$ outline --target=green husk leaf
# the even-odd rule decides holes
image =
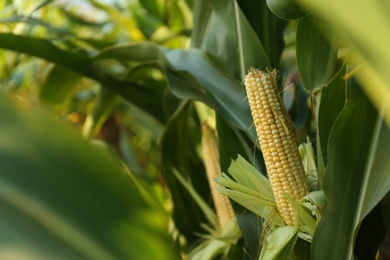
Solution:
[[[304,168],[309,179],[310,185],[310,191],[314,191],[317,190],[318,184],[318,176],[316,162],[314,151],[314,150],[311,144],[309,137],[307,137],[307,142],[300,145],[299,148],[300,156],[301,156]]]
[[[273,200],[273,193],[271,185],[268,179],[263,175],[259,172],[240,155],[239,154],[237,160],[232,162],[228,170],[231,175],[233,176],[236,181],[246,187],[250,188],[255,191],[256,191]]]
[[[221,187],[219,187],[220,193],[227,196],[243,206],[254,213],[260,216],[268,222],[274,225],[279,226],[284,226],[285,224],[280,216],[277,211],[276,204],[265,200],[255,196],[247,194],[237,191]]]
[[[274,204],[275,202],[273,198],[270,198],[261,194],[256,191],[250,189],[244,185],[242,185],[234,181],[228,176],[224,173],[221,174],[223,175],[216,178],[215,177],[215,181],[220,185],[236,191],[250,195],[256,197],[258,197],[270,203],[270,204]]]
[[[223,187],[219,187],[220,193],[227,196],[259,216],[260,216],[268,222],[278,226],[283,226],[285,225],[281,217],[278,213],[273,195],[272,188],[268,179],[265,177],[252,166],[242,157],[239,154],[236,161],[232,160],[231,165],[229,168],[229,172],[236,181],[233,181],[230,177],[223,173],[223,174],[215,179],[216,182]]]
[[[285,193],[285,195],[287,199],[296,210],[299,217],[299,219],[300,225],[304,231],[306,231],[309,235],[313,236],[315,231],[316,226],[316,222],[313,216],[300,204],[296,201],[287,193]]]
[[[326,207],[326,198],[323,192],[324,191],[313,191],[315,192],[311,192],[308,194],[303,198],[301,203],[309,202],[311,205],[315,206],[315,212],[312,212],[316,218],[316,223],[318,224]]]
[[[224,229],[217,229],[212,235],[206,236],[204,240],[189,253],[188,259],[195,260],[200,259],[198,260],[209,259],[216,259],[220,255],[226,258],[232,246],[236,244],[239,239],[242,235],[237,223],[236,219],[233,219],[226,225]]]
[[[262,250],[259,259],[262,260],[268,260],[275,259],[279,260],[284,259],[290,259],[290,256],[298,239],[298,235],[299,227],[293,226],[283,226],[285,227],[280,227],[271,231],[267,236]]]

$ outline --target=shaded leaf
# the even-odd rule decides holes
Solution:
[[[108,89],[104,88],[103,87],[97,95],[95,102],[93,104],[92,109],[88,114],[83,126],[82,133],[84,137],[89,138],[95,138],[100,131],[103,125],[108,117],[119,104],[121,100],[119,96],[114,92]]]
[[[238,1],[239,6],[252,27],[264,48],[270,62],[270,67],[279,67],[279,63],[281,54],[284,49],[284,40],[283,38],[284,30],[287,24],[287,21],[280,18],[273,14],[268,7],[266,1],[249,0],[251,1]],[[266,68],[262,68],[263,70]]]
[[[2,256],[7,253],[22,259],[53,259],[59,256],[69,259],[130,259],[168,257],[173,257],[175,253],[169,249],[169,244],[165,228],[168,218],[161,209],[148,203],[135,185],[123,172],[116,161],[105,152],[93,146],[82,138],[72,129],[51,120],[46,114],[16,102],[4,94],[0,92],[0,119],[2,127],[0,131],[0,160],[2,167],[0,178],[1,213],[0,218],[3,224],[0,228]],[[129,250],[130,244],[138,250]],[[150,250],[151,246],[158,251]]]
[[[156,95],[156,90],[151,86],[143,86],[135,83],[120,81],[109,75],[97,64],[91,60],[89,56],[82,52],[65,51],[57,47],[49,41],[44,39],[8,34],[0,34],[0,47],[35,56],[63,66],[87,77],[95,80],[102,84],[103,87],[109,88],[113,91],[119,94],[124,98],[148,112],[161,122],[166,120],[160,97],[160,95]]]
[[[354,80],[350,79],[347,83],[347,100],[345,106],[334,125],[329,138],[327,155],[328,163],[323,181],[323,188],[327,201],[327,206],[313,238],[312,251],[312,259],[331,259],[336,258],[353,259],[353,246],[357,228],[363,219],[383,197],[389,191],[390,183],[388,173],[390,169],[389,158],[390,147],[389,143],[390,131],[384,123],[382,116],[378,116],[375,110]],[[345,133],[346,129],[350,129],[347,137]],[[344,231],[335,233],[334,229]],[[328,248],[334,248],[329,252]]]
[[[319,99],[317,121],[318,122],[317,131],[318,140],[317,144],[320,146],[321,152],[321,157],[323,161],[325,167],[327,164],[327,148],[329,136],[333,126],[336,120],[343,108],[345,104],[345,99],[346,81],[342,77],[343,74],[345,74],[345,70],[341,70],[327,87],[322,88]],[[320,175],[320,180],[322,180],[323,175]]]
[[[166,51],[166,56],[173,69],[181,73],[185,71],[192,74],[202,88],[198,91],[205,94],[206,99],[227,123],[229,123],[231,127],[241,129],[246,132],[253,142],[256,140],[256,136],[255,129],[251,127],[253,120],[251,116],[249,105],[247,100],[245,99],[246,95],[245,90],[240,83],[228,76],[222,73],[213,65],[202,51],[195,49],[191,49],[188,51],[178,50]],[[173,93],[177,93],[179,90],[182,94],[184,85],[173,85],[172,88]],[[181,96],[179,97],[183,98],[186,96]]]
[[[68,98],[69,98],[77,84],[81,78],[81,75],[61,66],[54,66],[50,71],[45,81],[41,87],[39,93],[41,100],[50,104],[54,106],[63,103]]]
[[[301,7],[297,0],[284,1],[282,0],[266,0],[267,4],[270,10],[276,15],[281,18],[288,20],[292,20],[299,19],[305,17],[308,13],[308,11]]]
[[[209,55],[212,61],[235,78],[239,80],[243,80],[245,75],[251,66],[256,66],[264,69],[270,66],[267,56],[260,41],[248,21],[243,14],[236,2],[231,0],[223,2],[215,0],[209,1],[201,0],[195,2],[194,11],[194,28],[192,36],[192,46],[200,49]]]
[[[388,44],[390,40],[390,29],[389,31],[390,17],[387,15],[390,11],[390,5],[386,2],[372,2],[347,0],[345,1],[331,0],[329,1],[302,1],[302,3],[311,8],[321,16],[332,29],[328,30],[331,34],[328,35],[338,41],[343,40],[348,46],[352,47],[354,59],[358,56],[362,66],[357,76],[363,88],[378,110],[382,109],[383,104],[390,104],[390,75],[387,69],[390,63],[390,52],[388,52]],[[385,115],[387,124],[390,125],[390,106],[386,106]]]
[[[306,18],[299,20],[296,39],[296,47],[297,63],[301,81],[306,89],[310,91],[313,91],[329,83],[336,73],[337,53],[328,42],[323,35],[319,22],[315,21],[312,17],[306,17]]]
[[[200,208],[196,204],[188,192],[177,180],[172,171],[175,169],[182,174],[184,179],[192,183],[192,185],[205,201],[208,201],[205,194],[210,195],[206,177],[203,174],[202,164],[197,157],[193,148],[197,142],[194,137],[193,129],[191,128],[189,123],[192,119],[191,112],[191,106],[189,102],[184,102],[170,119],[165,127],[164,132],[161,138],[161,164],[163,177],[168,186],[174,202],[173,217],[175,224],[178,229],[186,238],[189,244],[193,243],[199,238],[195,234],[204,232],[201,228],[200,223],[208,223]],[[199,140],[200,142],[200,133],[198,133]],[[200,129],[195,130],[200,132]]]

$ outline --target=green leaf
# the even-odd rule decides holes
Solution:
[[[222,2],[217,0],[208,1],[204,0],[195,1],[194,12],[194,28],[192,36],[192,46],[200,49],[209,55],[212,61],[218,66],[238,80],[243,81],[244,77],[251,66],[256,66],[264,69],[270,66],[267,56],[262,45],[253,29],[239,7],[236,1],[231,0]]]
[[[337,53],[328,42],[323,35],[320,24],[311,17],[310,16],[303,19],[299,20],[296,39],[296,47],[297,63],[301,81],[306,89],[310,91],[316,90],[329,83],[336,73]]]
[[[150,42],[144,42],[138,43],[140,42],[134,43],[120,44],[108,47],[104,49],[99,52],[93,57],[95,60],[110,59],[121,60],[129,62],[143,62],[155,60],[158,60],[161,53],[158,45],[154,43]]]
[[[219,188],[220,193],[227,196],[233,200],[262,218],[268,223],[272,223],[274,225],[279,226],[283,226],[285,225],[278,212],[277,213],[276,205],[263,198],[259,196],[253,195],[243,189],[244,192],[240,191],[241,189],[236,189],[237,187],[232,185],[232,183],[228,183],[222,182],[219,178],[215,180],[221,185],[227,184],[229,189],[223,188]],[[226,175],[223,177],[227,178]]]
[[[248,161],[252,161],[255,166],[257,164],[254,152],[252,150],[253,145],[252,141],[245,140],[245,133],[232,128],[217,114],[217,124],[218,142],[221,168],[222,172],[227,172],[231,162],[231,158],[236,158],[237,154],[246,155],[245,158],[252,158]],[[231,203],[237,216],[238,216],[237,221],[242,233],[245,243],[243,250],[250,256],[254,258],[257,257],[258,249],[260,246],[260,240],[262,229],[262,219],[257,215],[248,210],[239,204],[235,203]],[[261,155],[260,152],[255,155]],[[255,226],[258,228],[253,228]]]
[[[0,34],[0,48],[3,48],[39,57],[71,69],[87,77],[97,80],[99,80],[101,71],[91,62],[88,56],[80,52],[72,52],[63,50],[57,47],[49,41],[44,39],[30,37],[11,34]]]
[[[287,1],[281,0],[266,0],[267,4],[269,8],[274,14],[283,19],[289,20],[293,20],[298,19],[305,17],[308,13],[308,11],[301,7],[298,0],[291,0]]]
[[[194,201],[195,201],[206,217],[208,221],[207,225],[208,224],[212,225],[213,229],[218,227],[217,218],[215,213],[213,210],[202,198],[191,185],[190,182],[185,180],[182,175],[176,169],[172,169],[172,171],[174,175],[183,186],[190,194]]]
[[[263,248],[259,257],[260,260],[276,259],[281,260],[286,260],[290,259],[291,254],[298,239],[298,235],[299,227],[291,226],[283,226],[270,231],[266,237],[265,244]]]
[[[247,159],[255,165],[257,164],[257,159],[252,149],[253,145],[252,141],[249,140],[250,145],[245,138],[246,137],[246,133],[237,129],[232,128],[222,117],[217,114],[216,117],[217,124],[218,142],[218,147],[220,156],[221,172],[228,172],[228,169],[231,163],[231,158],[236,158],[238,154],[242,155],[245,159],[250,158],[252,159]]]
[[[336,120],[343,108],[345,104],[345,97],[346,81],[341,77],[346,73],[346,69],[342,69],[335,77],[330,84],[322,89],[319,95],[318,107],[319,105],[317,116],[317,136],[318,138],[317,145],[320,146],[321,158],[323,161],[325,168],[327,164],[327,148],[329,136],[333,126]],[[322,182],[323,175],[319,174],[320,180]]]
[[[229,168],[229,172],[236,181],[233,181],[230,177],[223,173],[222,176],[216,178],[216,182],[223,187],[218,188],[221,193],[229,197],[251,211],[265,219],[268,222],[277,225],[284,226],[283,221],[277,211],[274,199],[271,185],[268,179],[267,179],[240,156],[239,156],[237,160],[232,162]]]
[[[235,162],[232,159],[231,165],[228,170],[230,174],[234,177],[236,181],[244,186],[264,195],[266,197],[273,201],[274,197],[271,185],[268,179],[264,175],[259,172],[241,156],[239,155]]]
[[[139,0],[140,4],[152,15],[162,21],[164,17],[164,2],[161,0]]]
[[[195,189],[206,202],[210,191],[204,171],[202,162],[198,158],[194,149],[193,149],[200,140],[200,130],[198,125],[194,125],[191,102],[184,102],[171,117],[166,126],[163,134],[161,138],[161,164],[163,177],[168,186],[174,202],[173,217],[176,227],[185,237],[190,245],[200,238],[194,234],[204,232],[199,223],[207,223],[205,216],[186,189],[177,180],[172,171],[175,169],[182,175],[184,179],[190,182]]]
[[[130,82],[120,81],[109,75],[95,62],[87,55],[82,52],[65,51],[55,46],[48,40],[24,36],[20,36],[11,34],[0,34],[0,47],[35,56],[63,66],[87,77],[95,80],[102,84],[102,86],[110,89],[119,94],[124,98],[148,112],[161,122],[166,120],[161,100],[161,90],[147,85],[145,86]]]
[[[272,13],[268,7],[266,1],[250,0],[252,1],[237,1],[242,11],[262,44],[270,62],[270,67],[279,67],[280,58],[285,46],[283,37],[286,25],[288,24],[286,20],[281,19]]]
[[[69,98],[77,84],[81,80],[81,75],[72,71],[61,66],[54,66],[50,71],[45,81],[41,87],[39,92],[41,100],[50,104],[54,106],[60,104],[64,102]]]
[[[235,245],[241,236],[241,233],[238,227],[236,220],[231,220],[223,230],[217,230],[215,233],[205,236],[204,240],[189,253],[188,258],[193,260],[216,259],[220,257],[223,259],[228,259],[228,256],[227,256],[233,245]]]
[[[352,259],[354,241],[358,227],[363,219],[385,195],[389,191],[390,181],[388,174],[390,167],[389,157],[390,153],[390,129],[383,123],[383,113],[379,116],[358,85],[354,80],[350,79],[347,83],[347,100],[345,106],[334,125],[329,138],[327,155],[328,162],[323,182],[323,190],[327,200],[327,206],[313,238],[312,251],[312,259]],[[335,233],[335,229],[341,231]],[[334,248],[330,252],[328,248]]]
[[[223,73],[214,66],[202,51],[195,49],[191,49],[187,51],[179,50],[166,51],[166,56],[173,69],[181,73],[184,71],[192,74],[192,75],[197,81],[202,89],[197,92],[201,93],[205,93],[206,97],[220,116],[233,128],[238,128],[246,132],[253,142],[255,142],[256,138],[255,128],[251,127],[253,120],[251,116],[249,105],[245,99],[246,95],[245,90],[240,83]],[[177,84],[171,86],[173,93],[187,93],[183,90],[185,85],[175,85]],[[179,97],[183,98],[186,96],[180,95]]]
[[[341,39],[345,45],[353,49],[352,54],[353,58],[358,58],[362,65],[357,76],[363,88],[378,110],[380,110],[384,104],[390,103],[390,75],[387,68],[390,66],[390,54],[388,50],[388,43],[390,39],[390,29],[389,31],[390,17],[387,15],[390,11],[390,7],[387,2],[378,1],[374,2],[346,0],[346,1],[331,0],[329,1],[302,1],[302,3],[311,8],[329,25],[329,36],[340,43]],[[390,125],[390,105],[385,108],[385,116],[387,124]]]
[[[82,133],[85,138],[95,138],[100,131],[103,125],[106,121],[108,117],[113,111],[121,102],[121,98],[114,92],[108,89],[102,88],[98,94],[94,103],[92,109],[88,114],[83,126]]]
[[[69,259],[156,259],[160,257],[170,259],[175,253],[171,251],[165,229],[168,219],[162,209],[147,202],[134,182],[124,174],[117,161],[102,150],[98,149],[83,139],[73,129],[52,120],[42,111],[18,103],[4,93],[0,93],[0,162],[2,166],[0,177],[0,203],[1,209],[0,220],[2,224],[0,228],[2,253],[21,259],[53,259],[59,256]],[[129,244],[135,247],[130,249]]]
[[[295,209],[296,210],[299,217],[300,226],[301,226],[303,230],[307,232],[311,237],[312,235],[313,237],[316,226],[316,222],[314,218],[302,205],[297,202],[287,193],[285,193],[285,195],[287,199]]]

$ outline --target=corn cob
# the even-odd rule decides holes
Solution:
[[[308,180],[304,170],[298,147],[298,143],[293,124],[286,111],[279,95],[276,83],[276,70],[267,73],[252,67],[245,78],[246,91],[258,137],[270,180],[278,210],[286,225],[297,225],[296,211],[288,201],[286,197],[285,193],[289,194],[292,198],[298,201],[308,193]]]
[[[210,127],[205,122],[202,126],[202,150],[204,159],[204,163],[212,196],[217,214],[218,222],[221,228],[224,228],[229,221],[235,217],[235,214],[233,209],[228,198],[220,193],[217,189],[219,185],[213,180],[221,174],[221,170],[220,166],[218,149],[215,135]]]

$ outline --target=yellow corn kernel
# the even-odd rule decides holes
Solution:
[[[247,95],[258,137],[270,180],[278,210],[287,225],[297,225],[296,211],[288,201],[285,195],[286,192],[293,198],[298,201],[308,193],[308,179],[305,173],[299,152],[297,139],[292,122],[280,98],[276,83],[276,70],[265,72],[252,67],[245,78],[245,84]]]
[[[220,193],[217,189],[219,185],[213,180],[218,176],[221,175],[221,170],[220,166],[219,155],[216,138],[214,133],[207,123],[203,123],[202,128],[202,151],[207,175],[212,197],[214,202],[215,207],[219,224],[221,228],[224,228],[231,219],[235,218],[235,214],[233,209],[228,198]]]

